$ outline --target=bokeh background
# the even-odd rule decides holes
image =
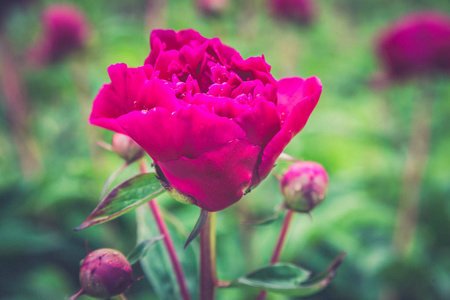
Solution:
[[[206,15],[193,0],[65,1],[76,5],[85,15],[90,29],[84,47],[55,61],[32,60],[30,50],[42,34],[42,14],[46,7],[56,1],[37,1],[2,1],[0,72],[2,76],[0,122],[0,299],[64,299],[79,290],[78,273],[80,260],[86,255],[85,240],[91,249],[109,247],[127,253],[134,247],[136,239],[136,220],[133,212],[107,223],[77,232],[73,231],[96,206],[103,184],[109,175],[122,164],[120,158],[96,145],[96,140],[111,141],[112,133],[88,124],[91,105],[99,88],[109,80],[106,70],[110,64],[124,62],[131,66],[141,66],[149,51],[149,33],[153,28],[195,29],[207,38],[217,37],[240,52],[244,58],[264,54],[275,78],[319,76],[323,84],[323,94],[306,127],[285,150],[293,157],[320,162],[329,172],[330,184],[327,200],[310,215],[295,215],[281,259],[317,271],[323,270],[338,253],[345,250],[347,255],[336,277],[326,290],[308,298],[314,300],[383,300],[398,299],[419,300],[450,299],[450,137],[450,77],[438,76],[427,82],[432,92],[425,93],[416,80],[391,83],[380,88],[378,82],[382,68],[375,54],[375,42],[380,30],[399,17],[419,10],[436,10],[450,15],[450,2],[446,0],[345,0],[315,1],[317,10],[314,19],[307,24],[274,17],[267,0],[228,1],[228,7]],[[270,175],[265,182],[237,204],[218,214],[218,270],[220,279],[231,280],[268,263],[282,220],[265,226],[249,226],[241,223],[270,216],[282,200],[275,177]],[[430,143],[427,164],[421,185],[413,238],[407,250],[399,253],[393,244],[412,125],[416,123],[414,111],[415,103],[424,98],[430,100],[432,115]],[[199,212],[198,208],[181,204],[166,196],[158,201],[167,213],[179,220],[186,233],[193,227]],[[157,299],[149,283],[144,279],[135,283],[127,293],[129,299]],[[237,289],[217,291],[217,299],[254,299],[257,291]],[[138,166],[130,166],[117,182],[138,173]],[[290,299],[285,296],[269,294],[267,299]],[[288,165],[281,163],[276,169],[280,174]],[[137,264],[134,277],[143,275]]]

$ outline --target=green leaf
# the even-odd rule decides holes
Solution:
[[[199,217],[186,242],[184,246],[184,249],[197,237],[204,225],[207,219],[208,215],[209,212],[203,209],[202,209]]]
[[[111,220],[139,206],[164,192],[164,190],[159,181],[154,173],[149,173],[145,174],[140,174],[120,184],[109,192],[109,193],[99,204],[83,223],[74,230],[76,231],[95,225]]]
[[[325,271],[316,276],[310,277],[310,272],[302,268],[288,264],[277,264],[265,267],[238,279],[230,284],[230,287],[235,286],[245,286],[270,291],[276,293],[306,297],[317,293],[324,289],[331,281],[335,275],[337,270],[345,255],[345,253],[341,253],[329,266]]]
[[[161,235],[159,236],[145,240],[136,245],[136,247],[128,254],[127,259],[128,261],[131,265],[135,263],[141,259],[141,258],[145,257],[150,246],[151,246],[156,242],[164,238],[164,237],[165,236]]]
[[[250,221],[243,221],[242,224],[247,225],[260,226],[264,226],[269,225],[273,223],[279,219],[281,215],[279,211],[276,211],[273,215],[260,220]]]
[[[158,242],[148,249],[146,256],[140,259],[140,263],[148,281],[152,286],[159,299],[164,300],[173,300],[182,299],[176,277],[168,254],[164,243]],[[184,273],[187,285],[191,295],[191,299],[198,299],[198,277],[198,250],[192,244],[183,251],[183,245],[187,236],[170,223],[166,223],[168,228]],[[146,205],[140,207],[136,210],[137,222],[137,232],[138,242],[160,235],[160,231],[148,206]]]

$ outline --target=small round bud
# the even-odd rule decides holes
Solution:
[[[324,168],[320,164],[309,161],[301,161],[291,165],[280,181],[280,188],[286,203],[287,208],[291,209],[298,212],[309,212],[316,206],[323,202],[328,188],[328,176]]]
[[[117,154],[127,162],[130,163],[136,161],[144,155],[144,151],[136,142],[126,135],[118,133],[114,133],[112,140],[112,151]]]
[[[113,249],[103,248],[104,249],[99,249],[88,254],[81,264],[80,275],[80,281],[83,293],[84,294],[96,298],[107,298],[121,294],[128,288],[133,281],[131,267],[128,261],[124,255],[118,251]]]

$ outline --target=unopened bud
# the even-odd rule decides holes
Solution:
[[[126,135],[118,133],[114,133],[112,140],[112,151],[116,153],[128,163],[132,163],[140,158],[144,155],[144,151],[136,142]]]
[[[130,285],[134,281],[132,277],[132,269],[129,262],[123,254],[118,251],[113,249],[103,248],[94,251],[88,254],[81,264],[80,275],[80,281],[83,294],[96,298],[109,298],[123,293]]]
[[[316,206],[323,202],[328,188],[328,176],[324,168],[320,164],[309,161],[301,161],[291,165],[280,181],[280,188],[284,198],[287,208],[291,209],[298,212],[309,212]]]

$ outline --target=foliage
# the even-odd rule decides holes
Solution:
[[[401,178],[408,141],[413,100],[421,95],[415,83],[395,86],[383,92],[374,92],[369,85],[371,76],[379,69],[373,53],[373,41],[380,28],[396,17],[417,8],[436,9],[450,13],[449,1],[398,1],[392,6],[386,1],[319,1],[320,13],[317,22],[306,28],[273,20],[261,1],[234,1],[230,9],[220,18],[202,17],[191,0],[168,1],[167,10],[160,17],[158,26],[176,29],[194,28],[207,37],[219,36],[227,44],[239,49],[244,57],[264,54],[277,79],[288,76],[319,76],[324,86],[323,95],[304,130],[288,147],[286,152],[295,157],[320,162],[331,176],[327,199],[309,216],[296,214],[280,261],[303,266],[310,270],[323,270],[341,250],[348,253],[336,277],[328,288],[309,299],[314,300],[374,300],[393,289],[400,292],[400,299],[449,299],[450,239],[447,230],[450,226],[450,211],[448,175],[450,144],[448,137],[448,121],[450,117],[450,88],[447,78],[439,78],[433,83],[435,94],[430,155],[423,184],[416,234],[411,253],[405,260],[396,256],[391,247]],[[87,121],[92,101],[101,85],[108,80],[106,69],[111,63],[124,62],[132,66],[140,65],[148,53],[148,38],[153,15],[145,10],[147,1],[101,1],[82,0],[73,2],[83,9],[92,25],[93,33],[86,50],[58,64],[35,70],[22,59],[18,59],[27,93],[30,126],[36,144],[34,148],[41,159],[41,169],[29,177],[22,176],[18,158],[11,136],[1,93],[0,120],[0,271],[2,299],[62,299],[77,291],[79,262],[86,254],[84,240],[93,249],[109,247],[128,253],[136,241],[137,231],[135,213],[130,213],[104,224],[76,232],[72,232],[98,204],[102,186],[110,174],[123,163],[118,157],[96,146],[96,139],[110,141],[112,133],[90,126]],[[233,280],[267,264],[281,225],[281,219],[265,226],[254,226],[245,223],[270,217],[282,201],[277,179],[270,177],[237,204],[217,214],[219,279]],[[22,58],[39,29],[39,15],[44,4],[56,1],[44,0],[23,9],[12,9],[4,29],[18,58]],[[157,199],[171,221],[171,230],[180,233],[180,250],[200,211],[194,207],[183,205],[164,195]],[[150,287],[147,281],[139,280],[127,292],[129,299],[157,299],[158,291]],[[250,299],[256,297],[258,291],[243,289],[219,289],[217,299]],[[136,175],[138,166],[131,165],[114,181],[116,185]],[[292,299],[286,296],[269,293],[268,299]],[[275,169],[281,174],[288,166],[281,162]],[[185,251],[197,251],[195,240]],[[136,278],[144,274],[138,267],[133,271]],[[160,234],[155,233],[139,240],[145,240]],[[163,245],[161,240],[148,249]],[[195,286],[197,278],[189,278]]]

